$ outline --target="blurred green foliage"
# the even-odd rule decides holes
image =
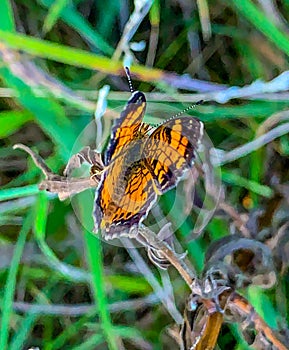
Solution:
[[[111,87],[106,101],[110,110],[123,106],[127,97],[128,85],[122,68],[125,62],[132,62],[132,74],[138,77],[133,86],[150,93],[151,103],[159,109],[159,117],[149,114],[145,120],[154,124],[171,116],[163,112],[163,103],[170,104],[179,111],[190,105],[189,101],[183,103],[182,94],[195,96],[193,92],[175,89],[162,79],[166,72],[189,75],[197,79],[214,83],[216,87],[242,86],[258,79],[270,80],[288,69],[288,1],[269,2],[275,11],[270,14],[265,1],[259,1],[257,6],[251,0],[207,2],[161,1],[147,2],[148,13],[136,26],[125,47],[120,46],[126,34],[124,25],[133,18],[134,5],[132,1],[62,0],[1,0],[0,5],[0,109],[0,182],[0,243],[0,349],[19,350],[38,345],[41,350],[72,349],[170,349],[178,347],[168,335],[167,327],[179,321],[188,290],[180,276],[170,267],[170,283],[165,272],[160,273],[147,258],[143,249],[138,252],[146,267],[135,266],[125,249],[102,242],[88,230],[92,212],[82,205],[92,201],[92,194],[84,193],[73,202],[60,202],[56,196],[39,191],[36,184],[40,182],[41,173],[25,154],[11,147],[20,142],[39,152],[53,170],[60,174],[72,153],[92,137],[88,132],[76,143],[81,131],[92,122],[98,91],[105,83]],[[262,209],[277,192],[270,181],[274,176],[281,183],[288,181],[288,135],[221,167],[222,177],[227,202],[240,212],[248,214]],[[204,121],[207,133],[215,147],[229,151],[258,137],[264,122],[273,116],[288,109],[288,94],[277,95],[273,90],[272,95],[231,100],[225,105],[207,101],[191,113]],[[194,227],[192,217],[185,221],[175,233],[197,271],[201,271],[205,253],[210,241],[231,233],[229,218],[223,215],[214,217],[197,240],[186,239]],[[288,320],[288,272],[286,267],[280,275],[278,286],[269,292],[254,288],[243,291],[271,327],[276,327],[278,321]],[[223,326],[218,345],[220,349],[248,349],[236,325]],[[144,50],[132,51],[130,44],[145,41]],[[175,300],[161,301],[162,292],[172,296],[169,286],[174,290]],[[174,196],[173,190],[161,204],[164,211]],[[106,119],[102,125],[109,134],[110,120]],[[181,209],[177,207],[171,215],[177,218]],[[169,99],[177,92],[178,99],[174,102]],[[154,92],[162,92],[162,97],[154,97]]]

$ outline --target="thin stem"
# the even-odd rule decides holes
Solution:
[[[189,287],[192,288],[192,283],[196,280],[196,276],[192,273],[183,260],[179,259],[170,247],[164,242],[159,239],[156,234],[143,225],[139,227],[139,234],[143,236],[148,243],[154,248],[160,251],[163,256],[175,267]]]

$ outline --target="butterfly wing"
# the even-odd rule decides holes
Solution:
[[[104,155],[104,165],[107,166],[111,161],[111,160],[119,155],[123,152],[123,147],[131,142],[136,136],[140,128],[145,111],[146,105],[146,101],[145,97],[143,93],[136,90],[132,95],[123,111],[121,113],[119,118],[118,118],[113,126],[110,140],[108,146]]]
[[[127,165],[123,157],[118,157],[111,165],[108,170],[103,173],[103,177],[99,187],[96,193],[94,210],[95,232],[100,228],[105,239],[111,239],[116,237],[125,236],[134,237],[137,232],[137,228],[139,224],[147,215],[150,209],[156,200],[157,196],[153,184],[153,176],[142,159],[131,163]]]
[[[165,122],[156,129],[149,137],[146,142],[143,153],[149,168],[153,175],[155,180],[155,185],[158,191],[158,195],[164,193],[175,186],[178,182],[186,169],[190,168],[193,164],[197,148],[203,134],[203,124],[197,119],[190,117],[185,117],[181,118],[174,118]]]

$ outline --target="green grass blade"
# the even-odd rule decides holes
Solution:
[[[89,313],[70,325],[64,329],[62,333],[57,336],[51,343],[51,348],[54,350],[63,349],[64,346],[66,342],[80,332],[80,331],[85,325],[89,320],[91,317],[95,316],[94,313]]]
[[[44,21],[43,28],[43,32],[46,33],[50,31],[57,21],[61,14],[61,13],[65,7],[69,4],[70,0],[55,0],[50,7],[47,15]]]
[[[247,179],[236,174],[223,170],[222,171],[222,178],[225,182],[242,187],[243,187],[261,196],[269,198],[274,194],[274,191],[269,187],[265,185],[262,185],[257,182],[250,180]]]
[[[11,31],[15,31],[15,26],[12,8],[9,0],[1,0],[0,3],[0,16],[1,28],[4,30]]]
[[[109,346],[110,350],[117,350],[118,348],[114,330],[111,321],[109,312],[108,305],[105,293],[105,285],[103,263],[102,251],[101,242],[99,238],[87,231],[85,231],[84,235],[86,244],[88,257],[88,261],[92,275],[92,287],[95,299],[97,301],[98,305],[99,314],[101,319],[101,325],[107,342]]]
[[[84,38],[89,42],[105,54],[111,56],[114,51],[113,47],[108,44],[101,35],[97,32],[95,28],[92,28],[90,24],[79,14],[75,8],[71,5],[63,8],[60,14],[60,18],[68,25],[72,27],[75,30]],[[38,0],[42,5],[48,8],[53,4],[53,0]]]
[[[100,72],[114,74],[124,73],[123,67],[123,63],[119,61],[114,61],[110,59],[78,49],[69,47],[48,41],[38,39],[20,34],[15,34],[0,30],[0,40],[9,47],[14,49],[21,50],[32,55],[54,60],[63,63],[85,68],[99,70]],[[155,69],[146,68],[146,67],[138,65],[133,65],[131,68],[135,75],[142,74],[143,76],[147,76],[147,79],[156,81],[159,80],[162,75],[162,71]]]
[[[17,350],[22,349],[24,343],[27,338],[27,336],[31,330],[33,326],[33,325],[39,316],[39,315],[31,313],[29,313],[23,320],[17,332],[12,339],[10,344],[9,345],[9,350]]]
[[[130,339],[134,340],[138,339],[142,340],[143,338],[141,333],[137,328],[126,326],[117,326],[116,328],[115,326],[115,331],[119,334],[120,334],[122,338]]]
[[[126,276],[122,274],[120,275],[113,275],[107,276],[107,280],[110,284],[114,286],[114,289],[117,289],[123,292],[130,294],[141,294],[146,295],[152,292],[152,288],[151,287],[145,279],[144,277],[138,276]]]
[[[36,216],[35,223],[34,228],[35,226],[35,232],[36,240],[41,241],[45,239],[46,227],[47,218],[48,212],[48,207],[49,203],[47,194],[44,192],[39,192],[38,201],[37,199],[36,208]]]
[[[100,319],[101,326],[105,339],[110,350],[117,350],[118,348],[117,339],[112,322],[111,323],[110,313],[107,300],[105,288],[105,282],[102,251],[102,246],[100,238],[90,232],[85,227],[84,232],[84,237],[86,248],[88,262],[92,276],[91,282],[91,286]],[[91,210],[87,204],[92,202],[88,192],[81,192],[77,197],[79,210],[82,218],[83,226],[86,227],[92,223]]]
[[[97,345],[98,345],[104,342],[103,336],[100,334],[94,334],[83,342],[82,344],[71,348],[71,350],[92,350],[96,349]]]
[[[278,326],[277,321],[278,318],[277,313],[273,306],[272,302],[268,296],[264,294],[264,292],[261,287],[257,286],[251,286],[248,288],[248,292],[249,300],[252,304],[256,310],[256,311],[265,321],[271,328],[276,329],[277,329]]]
[[[29,185],[21,187],[13,188],[12,188],[1,190],[0,191],[0,201],[10,200],[12,199],[29,196],[34,195],[39,193],[39,190],[37,185]]]
[[[123,8],[123,4],[121,0],[112,0],[114,1],[96,2],[97,10],[99,14],[98,23],[98,30],[102,36],[108,40],[111,40],[111,29],[114,25],[117,20],[118,17],[120,12]]]
[[[264,149],[260,149],[251,153],[250,158],[250,180],[258,183],[263,180],[262,179],[264,171],[263,169],[264,165],[264,161],[263,161],[265,157],[264,154]],[[253,204],[255,207],[258,203],[258,195],[253,191],[251,191],[250,196],[253,202]]]
[[[22,126],[28,122],[33,120],[33,115],[27,111],[6,111],[0,113],[0,138],[4,138],[12,134],[22,127]]]
[[[27,235],[31,227],[32,223],[32,210],[24,220],[15,248],[8,275],[6,282],[3,301],[2,317],[1,321],[0,336],[0,349],[4,350],[7,349],[7,345],[9,334],[9,326],[10,318],[12,311],[12,306],[16,285],[16,279],[21,257],[24,247],[26,240]]]
[[[271,41],[282,51],[288,55],[289,55],[289,37],[285,32],[280,29],[250,0],[243,0],[241,1],[237,0],[233,0],[230,2],[226,2],[227,4],[231,4],[235,6],[239,13],[243,16],[254,26],[261,32]]]

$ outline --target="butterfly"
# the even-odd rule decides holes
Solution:
[[[153,130],[148,124],[142,122],[146,108],[146,99],[144,93],[135,90],[124,109],[114,123],[108,145],[103,157],[104,168],[95,194],[94,211],[94,232],[101,230],[104,239],[111,239],[123,236],[132,238],[136,237],[139,225],[146,217],[159,196],[176,186],[187,168],[192,168],[198,146],[202,138],[203,132],[203,123],[197,119],[189,116],[171,118],[160,125]]]

